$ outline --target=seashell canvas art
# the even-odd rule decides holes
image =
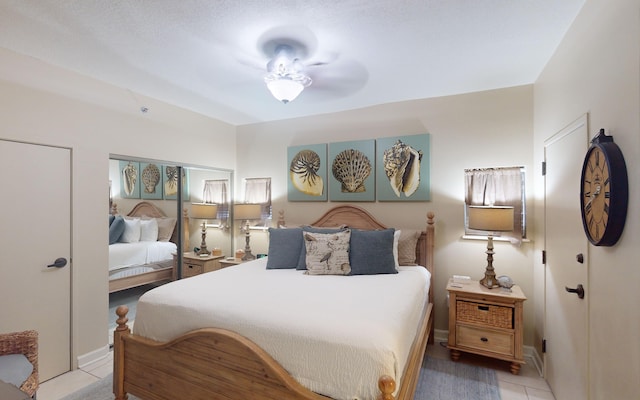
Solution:
[[[337,154],[332,163],[332,171],[334,178],[340,182],[342,192],[354,193],[367,191],[363,182],[370,176],[372,168],[370,160],[365,154],[358,150],[352,149],[347,149]]]
[[[177,199],[178,189],[178,167],[163,165],[162,170],[163,197],[165,200],[170,199],[170,200]],[[182,201],[189,201],[190,196],[189,193],[189,168],[182,168]]]
[[[154,163],[149,163],[141,162],[140,164],[141,176],[140,174],[141,182],[140,188],[142,199],[162,199],[162,177],[161,166]]]
[[[129,161],[119,161],[120,175],[120,182],[121,196],[124,198],[140,198],[140,191],[139,174],[140,176],[139,162]]]
[[[324,183],[323,179],[318,173],[322,164],[320,156],[314,150],[305,149],[296,153],[291,162],[289,171],[292,184],[296,189],[305,194],[312,196],[322,196],[324,189]]]
[[[377,197],[378,201],[429,201],[429,196],[429,134],[414,135],[377,139],[377,180],[376,185]]]
[[[422,151],[415,149],[399,140],[390,148],[383,151],[383,158],[384,170],[392,189],[397,197],[405,196],[410,197],[418,188],[420,181],[420,164],[422,157]]]
[[[289,201],[327,201],[327,144],[312,144],[314,145],[293,146],[287,148],[288,172],[288,180],[287,185]]]
[[[329,150],[331,173],[329,188],[329,194],[332,201],[375,201],[375,140],[361,140],[357,141],[330,143]]]

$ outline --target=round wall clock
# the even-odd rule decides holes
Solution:
[[[586,154],[583,164],[580,184],[581,188],[580,199],[583,226],[587,237],[592,244],[598,246],[612,246],[617,242],[623,231],[626,217],[628,202],[628,179],[626,165],[621,150],[613,141],[613,137],[605,135],[603,128],[596,137],[591,141],[591,145]]]

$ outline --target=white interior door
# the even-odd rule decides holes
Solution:
[[[0,232],[1,261],[0,266],[0,324],[2,333],[32,329],[39,331],[39,373],[41,382],[70,370],[70,304],[71,206],[71,153],[69,149],[0,140],[0,168],[4,177],[0,214],[2,225]],[[65,267],[48,267],[59,258],[67,259]]]
[[[588,243],[582,227],[579,197],[580,191],[580,181],[583,158],[588,146],[588,131],[586,115],[544,142],[546,164],[545,187],[545,246],[546,252],[545,291],[545,335],[546,341],[545,368],[545,376],[557,400],[574,399],[588,399],[587,388],[588,358],[588,301],[589,297],[588,272]],[[575,289],[580,283],[585,289],[585,299],[580,299],[577,294],[567,292],[566,288]]]

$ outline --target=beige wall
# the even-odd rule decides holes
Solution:
[[[480,280],[486,266],[486,241],[462,240],[463,228],[464,168],[522,165],[526,168],[528,199],[532,198],[532,175],[540,171],[532,166],[533,99],[532,85],[514,88],[384,105],[346,112],[239,127],[237,131],[237,146],[238,162],[236,178],[271,176],[275,213],[284,208],[287,221],[309,223],[335,204],[325,202],[305,203],[287,201],[287,146],[333,142],[425,133],[431,133],[431,153],[425,157],[431,164],[431,201],[410,203],[357,203],[362,207],[370,211],[384,223],[398,228],[421,229],[425,227],[427,210],[436,212],[436,273],[435,277],[436,329],[447,329],[446,281],[452,274],[465,274]],[[494,265],[498,274],[507,274],[523,287],[525,293],[532,294],[532,244],[527,242],[519,248],[505,242],[496,242]],[[534,298],[526,302],[525,343],[532,344]],[[267,252],[268,246],[265,233],[253,232],[251,241],[253,253]]]
[[[516,247],[506,243],[496,243],[495,267],[498,273],[510,275],[522,286],[529,299],[525,304],[525,345],[537,345],[543,335],[544,271],[539,255],[543,245],[542,182],[539,169],[545,139],[588,111],[592,136],[601,127],[608,129],[624,152],[630,177],[630,204],[625,231],[618,245],[612,248],[590,248],[590,381],[592,398],[631,398],[637,394],[637,378],[640,374],[640,310],[639,272],[633,252],[640,234],[639,187],[636,180],[640,169],[640,11],[637,0],[617,0],[615,9],[608,0],[587,0],[585,7],[535,85],[454,96],[397,103],[334,114],[244,126],[236,128],[184,110],[0,49],[0,118],[3,122],[1,138],[69,147],[73,149],[73,313],[74,355],[81,355],[102,347],[107,343],[105,328],[107,324],[106,231],[96,230],[94,222],[103,218],[107,207],[106,189],[109,153],[236,170],[236,184],[244,177],[272,177],[275,212],[285,208],[288,221],[309,222],[330,207],[331,203],[288,203],[286,196],[286,150],[288,146],[431,133],[431,201],[423,203],[360,203],[390,226],[422,229],[427,211],[436,212],[436,328],[446,330],[447,314],[444,286],[448,277],[455,273],[481,277],[485,266],[485,242],[462,240],[463,169],[476,167],[524,165],[527,172],[528,233],[533,242]],[[252,233],[253,253],[266,252],[268,245],[265,233]],[[151,110],[143,115],[138,109],[143,105]]]
[[[612,135],[624,154],[629,175],[629,208],[624,231],[620,240],[614,247],[589,247],[589,277],[587,297],[589,312],[589,390],[591,399],[625,399],[638,398],[640,370],[640,292],[640,272],[636,255],[640,234],[640,187],[638,180],[640,169],[640,3],[636,0],[587,0],[586,4],[554,55],[535,84],[534,164],[538,165],[543,160],[543,141],[586,112],[589,116],[589,133],[591,138],[603,127]],[[543,180],[536,176],[535,189],[535,207],[538,226],[543,225]],[[535,257],[535,295],[537,299],[543,294],[544,268]],[[544,329],[540,321],[536,327],[535,337],[540,337]],[[536,240],[536,247],[542,247],[542,241]],[[536,313],[541,316],[544,309],[537,309]],[[542,235],[543,229],[537,229],[538,237]],[[544,305],[541,299],[536,307]]]
[[[107,327],[108,298],[107,291],[107,225],[102,225],[108,208],[109,153],[231,169],[235,168],[235,152],[220,152],[220,148],[235,148],[235,127],[166,104],[136,96],[150,110],[145,115],[139,111],[141,105],[129,91],[50,66],[31,58],[0,49],[0,138],[72,148],[73,205],[72,280],[73,359],[104,347],[108,344]]]

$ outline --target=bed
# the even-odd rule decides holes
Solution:
[[[119,240],[109,245],[109,293],[115,292],[130,288],[152,283],[175,280],[175,275],[173,255],[177,250],[177,238],[176,219],[169,217],[160,209],[152,203],[143,201],[136,204],[131,211],[123,217],[129,221],[133,219],[139,219],[144,223],[153,219],[157,220],[159,236],[157,240],[136,240],[124,242]],[[111,215],[118,216],[117,206],[113,205]],[[188,227],[188,220],[185,213],[183,226]]]
[[[264,267],[269,257],[169,284],[146,293],[138,304],[134,334],[127,326],[126,305],[117,308],[118,324],[114,334],[114,392],[116,400],[125,400],[128,393],[147,399],[305,399],[350,398],[413,399],[427,342],[433,338],[433,277],[434,215],[428,213],[426,230],[418,234],[415,249],[417,266],[401,266],[395,275],[313,276],[312,271],[284,270],[268,270]],[[315,227],[349,226],[350,230],[383,230],[387,228],[360,207],[341,205],[330,210],[311,225]],[[367,305],[357,313],[368,314],[366,318],[349,318],[350,306],[342,309],[327,299],[334,296],[340,304],[342,293],[350,293]],[[215,296],[224,286],[232,286],[224,295],[228,301],[214,301],[222,304],[215,311],[217,322],[210,325],[206,320],[211,312],[203,298]],[[287,327],[280,338],[267,335],[265,326],[279,326],[287,315],[296,315],[294,326]],[[260,307],[270,307],[267,298],[287,298],[296,299],[274,308],[279,317],[264,312]],[[341,395],[342,385],[366,388],[363,395]],[[359,370],[379,373],[360,382],[348,374]],[[303,312],[314,300],[325,308],[321,314]],[[329,377],[321,377],[314,383],[302,375],[310,373],[312,377],[328,371]],[[246,293],[256,294],[261,301],[248,302]],[[344,372],[336,369],[348,362],[355,363]],[[321,293],[328,290],[333,294],[317,301]],[[241,277],[235,286],[228,284],[236,275]],[[290,291],[277,289],[280,280]],[[158,304],[165,304],[161,311],[152,312]],[[345,324],[334,323],[336,318],[350,321]],[[327,368],[325,357],[337,368]],[[341,359],[350,353],[354,353],[352,360]],[[405,285],[415,287],[417,292],[409,292]],[[336,340],[321,340],[335,334]],[[389,296],[396,290],[403,296]],[[401,307],[402,312],[394,312],[395,307]],[[303,326],[302,319],[312,324]],[[240,297],[232,297],[234,292],[240,293]],[[279,308],[284,304],[293,308]]]

